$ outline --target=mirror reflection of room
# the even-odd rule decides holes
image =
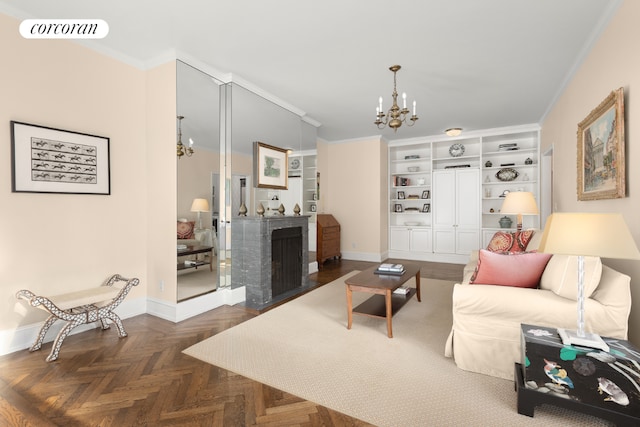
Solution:
[[[177,154],[177,301],[180,302],[215,291],[218,283],[219,268],[217,234],[217,223],[219,207],[216,191],[219,179],[220,150],[219,109],[219,84],[208,75],[178,60],[177,65],[177,111],[178,117]]]

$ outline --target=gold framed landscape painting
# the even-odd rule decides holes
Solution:
[[[577,185],[578,201],[592,200],[622,198],[626,196],[625,169],[624,101],[624,93],[622,87],[609,94],[583,121],[578,124],[577,139],[577,163],[578,181]]]

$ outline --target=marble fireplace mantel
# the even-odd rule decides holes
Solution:
[[[308,244],[308,228],[309,216],[303,215],[291,216],[278,215],[263,217],[234,217],[231,222],[232,273],[231,280],[232,288],[245,286],[246,292],[246,298],[245,305],[250,308],[261,309],[309,287]],[[273,296],[272,291],[272,236],[274,230],[300,227],[302,240],[301,252],[301,271],[300,286],[284,294]]]

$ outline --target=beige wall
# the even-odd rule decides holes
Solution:
[[[146,188],[147,206],[143,223],[147,230],[147,251],[146,266],[148,278],[147,296],[152,299],[175,303],[177,299],[176,252],[176,240],[174,232],[176,225],[176,163],[175,148],[177,131],[176,114],[176,69],[175,60],[146,72],[146,141],[147,150],[145,158],[140,159],[140,163],[146,165],[146,170],[139,174],[146,175],[148,184]]]
[[[634,97],[638,96],[637,90],[640,86],[640,57],[636,54],[640,31],[636,21],[640,13],[640,2],[626,0],[620,8],[542,125],[542,152],[553,146],[554,196],[553,202],[556,212],[618,212],[623,214],[638,245],[640,245],[640,222],[637,215],[640,204],[640,170],[637,166],[640,162],[640,146],[634,137],[640,134],[640,108],[634,107]],[[576,167],[577,151],[577,126],[611,91],[623,86],[625,93],[627,198],[595,201],[577,201],[577,171]],[[603,260],[606,264],[631,276],[633,306],[630,321],[630,339],[635,345],[640,345],[640,261]]]
[[[359,259],[380,261],[380,252],[386,251],[387,203],[386,199],[387,165],[387,146],[379,137],[365,139],[342,142],[338,144],[319,144],[318,159],[320,164],[321,180],[320,196],[321,200],[320,212],[332,214],[341,225],[341,253],[348,258],[355,256]]]
[[[2,219],[0,228],[0,330],[7,330],[42,319],[45,313],[16,302],[15,292],[25,287],[37,293],[55,294],[99,285],[113,273],[140,278],[141,284],[131,292],[129,299],[144,297],[147,289],[147,219],[148,215],[147,200],[149,177],[146,171],[146,120],[145,73],[69,41],[27,40],[20,37],[18,30],[19,21],[0,14],[0,43],[4,65],[0,71],[0,148],[0,202]],[[11,193],[11,166],[10,120],[14,120],[102,136],[110,137],[111,195]]]

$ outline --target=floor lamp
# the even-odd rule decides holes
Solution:
[[[191,208],[191,212],[197,212],[198,225],[198,229],[202,231],[201,216],[201,212],[209,212],[209,205],[207,200],[205,199],[196,198],[195,200],[194,198]]]
[[[508,193],[505,198],[501,207],[500,212],[502,214],[517,214],[517,230],[519,233],[522,229],[522,215],[539,215],[539,210],[532,192],[514,191]]]
[[[640,253],[621,214],[613,213],[554,213],[548,217],[539,249],[540,252],[577,256],[578,272],[578,281],[577,331],[557,328],[564,345],[572,344],[609,351],[609,347],[598,334],[584,332],[585,319],[584,314],[584,256],[591,256],[616,259],[640,259]]]

